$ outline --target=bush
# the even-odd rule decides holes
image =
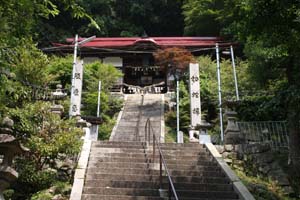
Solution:
[[[19,177],[16,183],[12,187],[15,191],[12,199],[26,199],[33,194],[39,191],[50,187],[57,179],[57,171],[53,165],[53,160],[57,160],[61,159],[61,155],[64,155],[64,157],[73,156],[79,153],[82,142],[80,139],[82,135],[82,130],[76,128],[74,120],[66,120],[62,119],[57,115],[50,112],[51,103],[41,102],[34,103],[30,103],[23,108],[10,109],[10,116],[15,122],[14,131],[23,144],[30,149],[30,152],[21,157],[18,158],[15,163],[17,170],[19,173]],[[47,195],[45,194],[44,198],[46,199]]]

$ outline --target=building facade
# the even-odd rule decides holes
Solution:
[[[215,50],[214,49],[217,42],[221,47],[225,47],[231,44],[223,42],[221,38],[215,37],[126,37],[120,38],[97,38],[80,46],[80,57],[86,63],[97,61],[114,65],[118,69],[125,75],[116,84],[116,90],[120,90],[126,93],[133,93],[137,92],[139,88],[154,86],[153,92],[164,92],[168,91],[168,79],[170,82],[170,76],[159,66],[155,62],[153,55],[153,53],[160,49],[175,47],[184,48],[186,49],[196,56],[203,54],[208,54]],[[74,38],[68,38],[65,44],[54,43],[55,48],[48,49],[47,52],[59,52],[65,54],[72,54],[74,46]],[[79,38],[79,41],[83,40],[85,38]]]

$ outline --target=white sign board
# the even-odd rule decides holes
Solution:
[[[120,57],[107,57],[103,58],[103,63],[106,64],[111,64],[116,67],[122,67],[123,65],[123,59]]]
[[[76,65],[75,65],[72,84],[71,101],[70,112],[70,116],[73,116],[80,115],[81,98],[82,90],[83,71],[83,61],[81,60],[79,61],[77,61]]]
[[[101,62],[101,59],[97,57],[84,57],[83,60],[85,64],[87,64],[91,63],[96,62],[96,61]]]
[[[191,121],[191,126],[194,127],[198,125],[200,125],[201,119],[201,111],[200,92],[200,83],[199,68],[199,64],[197,63],[190,63],[189,68],[189,81],[190,95]]]

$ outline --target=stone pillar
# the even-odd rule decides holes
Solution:
[[[234,107],[236,106],[238,102],[236,101],[227,101],[222,105],[226,106],[226,110],[225,114],[224,114],[227,119],[227,126],[225,130],[224,144],[239,144],[243,142],[243,139],[239,128],[236,122],[236,118],[237,114],[235,110],[234,112]]]
[[[83,62],[81,59],[79,62],[78,60],[75,66],[75,70],[72,79],[72,84],[71,99],[69,115],[71,116],[75,116],[80,115],[81,99],[82,88],[83,74]]]
[[[199,135],[199,131],[195,128],[200,125],[201,121],[201,110],[200,91],[200,85],[199,68],[199,64],[197,63],[190,63],[189,68],[189,79],[190,99],[190,108],[191,124],[189,132],[189,136],[190,142],[195,142],[198,140],[193,136],[195,135]]]

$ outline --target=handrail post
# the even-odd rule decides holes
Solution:
[[[155,140],[154,136],[153,134],[153,164],[155,160],[155,141],[154,138]]]
[[[149,118],[148,131],[148,140],[150,145],[151,140],[150,135],[151,135],[150,131],[151,133],[151,122]]]
[[[162,156],[160,153],[160,189],[162,189]]]
[[[168,196],[169,198],[167,199],[171,200],[172,195],[171,190],[171,183],[167,184],[169,185],[168,192]]]
[[[147,119],[145,126],[145,136],[144,134],[145,138],[145,142],[147,143],[147,131],[148,121]]]

